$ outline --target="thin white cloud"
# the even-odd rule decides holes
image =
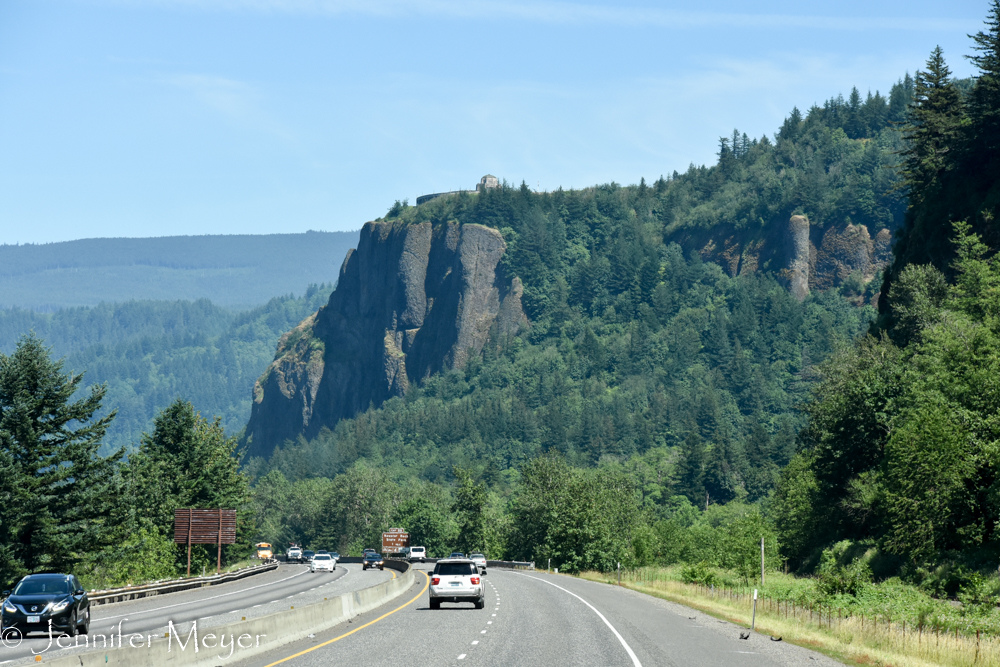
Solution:
[[[275,121],[262,107],[260,93],[252,86],[244,82],[223,77],[200,74],[178,74],[166,78],[166,83],[189,93],[201,104],[224,117],[230,122],[255,130],[264,132],[286,140],[291,139],[293,135],[280,123]]]
[[[209,11],[261,12],[312,15],[364,15],[386,17],[434,16],[461,19],[502,19],[554,24],[580,24],[658,27],[668,29],[710,28],[714,27],[760,29],[801,29],[855,31],[951,31],[972,32],[981,28],[982,23],[979,19],[885,16],[827,16],[803,14],[779,14],[707,12],[566,2],[490,2],[482,0],[238,0],[110,0],[116,4],[186,8]]]

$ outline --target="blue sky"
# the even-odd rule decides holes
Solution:
[[[627,184],[713,161],[718,139],[736,128],[753,136],[772,135],[793,106],[804,109],[851,88],[885,92],[903,73],[922,67],[933,46],[940,44],[955,75],[972,75],[967,34],[981,29],[987,1],[747,2],[482,2],[475,0],[0,0],[0,243],[39,243],[96,237],[352,230],[385,213],[395,199],[472,186],[485,172],[538,189],[577,188],[612,181]]]

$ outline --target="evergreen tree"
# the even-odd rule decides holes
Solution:
[[[0,500],[0,522],[6,541],[0,555],[0,577],[8,581],[25,573],[41,570],[68,570],[104,542],[109,531],[103,520],[109,510],[110,483],[121,452],[105,458],[96,454],[115,413],[97,418],[106,387],[93,385],[82,399],[72,400],[84,376],[63,373],[63,361],[52,361],[48,348],[32,333],[19,339],[16,350],[9,356],[0,354]]]
[[[1000,0],[992,0],[986,23],[986,29],[971,36],[977,53],[969,58],[980,71],[973,88],[969,106],[969,113],[971,121],[970,136],[972,143],[969,147],[973,161],[969,171],[980,174],[978,180],[988,188],[994,186],[1000,173],[1000,102]]]
[[[455,495],[455,501],[451,509],[459,521],[458,546],[465,553],[476,551],[487,553],[492,552],[488,519],[488,494],[485,483],[475,481],[469,471],[455,466],[454,471],[458,484]]]
[[[704,486],[708,496],[708,501],[719,504],[724,504],[734,499],[737,495],[738,483],[734,462],[734,455],[731,441],[727,434],[723,434],[713,445],[708,457],[704,479]]]
[[[705,502],[704,472],[705,454],[704,442],[696,432],[691,432],[685,439],[681,447],[681,457],[677,467],[677,474],[678,478],[677,487],[679,493],[685,496],[696,506],[703,506]]]
[[[908,108],[912,101],[914,84],[911,76],[907,72],[906,76],[891,87],[887,112],[887,118],[890,123],[900,123],[904,122]]]
[[[916,72],[914,99],[904,132],[911,145],[903,152],[904,160],[902,170],[909,184],[911,209],[919,207],[924,198],[933,194],[935,184],[945,170],[949,168],[963,115],[963,110],[959,92],[951,79],[951,73],[945,62],[941,48],[937,46],[927,61],[927,70]]]
[[[130,533],[141,530],[148,532],[150,539],[147,545],[139,545],[154,550],[158,549],[157,543],[170,539],[175,509],[182,508],[213,509],[236,509],[237,516],[237,547],[223,547],[224,560],[230,560],[232,551],[243,551],[256,536],[256,518],[247,475],[240,471],[236,438],[226,436],[218,417],[212,423],[199,415],[188,401],[177,399],[155,418],[153,434],[144,434],[138,451],[132,454],[125,469],[127,500],[117,510],[126,514],[116,522],[119,540],[125,541]],[[208,552],[199,550],[196,558],[209,558]],[[143,553],[133,553],[132,558],[143,558]]]
[[[236,439],[227,437],[218,418],[211,422],[200,416],[189,402],[178,398],[155,418],[153,434],[144,434],[139,450],[131,456],[128,464],[134,505],[139,519],[148,518],[163,532],[168,532],[173,523],[174,510],[180,508],[211,508],[244,509],[250,498],[248,477],[239,470]],[[243,519],[249,519],[248,510]]]

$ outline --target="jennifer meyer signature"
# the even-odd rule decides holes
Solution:
[[[53,632],[51,618],[48,624],[48,644],[40,652],[31,647],[31,654],[39,655],[52,649],[54,645],[60,649],[81,648],[116,648],[121,649],[127,646],[133,649],[152,648],[153,634],[123,633],[122,625],[129,619],[124,618],[118,623],[117,628],[113,627],[110,634],[96,634],[71,636],[61,633],[57,634]],[[226,634],[204,633],[199,641],[197,621],[192,622],[190,629],[184,638],[172,621],[168,621],[167,636],[167,652],[173,652],[175,641],[179,651],[186,651],[190,645],[196,654],[202,649],[211,650],[218,648],[223,651],[217,655],[222,659],[230,658],[237,648],[244,649],[260,646],[261,639],[268,635],[263,634],[253,635],[246,633],[240,635]],[[19,647],[25,636],[15,627],[7,627],[0,634],[0,643],[7,648]]]

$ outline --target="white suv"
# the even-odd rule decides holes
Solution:
[[[477,566],[472,560],[464,558],[442,559],[436,563],[432,574],[429,590],[429,605],[431,609],[439,609],[441,602],[473,602],[476,609],[484,609],[485,603],[484,586]]]
[[[409,562],[413,562],[418,561],[422,563],[426,561],[426,548],[421,546],[413,547],[409,548],[408,558]]]

